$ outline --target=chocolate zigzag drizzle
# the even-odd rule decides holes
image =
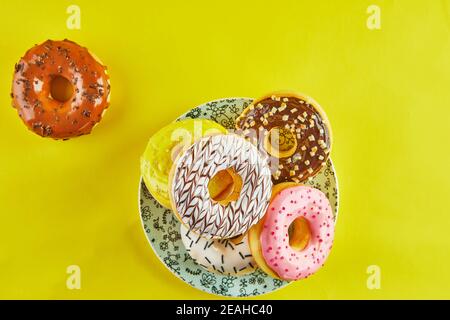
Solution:
[[[261,155],[255,146],[239,136],[231,134],[227,135],[217,135],[203,138],[194,143],[175,163],[175,168],[171,192],[175,208],[184,224],[190,229],[205,237],[212,238],[230,238],[244,233],[264,216],[270,200],[272,184],[270,170],[265,159]],[[238,199],[225,206],[212,200],[209,195],[208,184],[211,178],[220,171],[232,168],[242,179],[243,184]]]

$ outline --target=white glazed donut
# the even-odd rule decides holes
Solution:
[[[193,260],[198,264],[209,271],[225,275],[243,275],[254,271],[257,265],[251,253],[247,235],[234,244],[230,239],[206,239],[191,231],[185,226],[181,224],[180,232],[183,243]]]
[[[264,216],[270,200],[272,186],[270,170],[266,159],[262,157],[256,147],[243,138],[233,134],[217,135],[205,137],[197,141],[190,147],[175,161],[172,171],[170,190],[171,203],[174,210],[182,222],[190,229],[204,237],[211,238],[231,238],[246,233],[249,228],[256,223]],[[242,186],[236,200],[224,205],[212,200],[209,193],[208,186],[210,179],[219,172],[230,168],[241,178]]]

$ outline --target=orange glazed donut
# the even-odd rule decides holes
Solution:
[[[13,107],[17,109],[19,115],[27,127],[40,136],[58,139],[66,139],[90,133],[92,129],[101,119],[103,113],[109,104],[109,96],[110,92],[109,77],[106,72],[106,68],[86,49],[69,40],[57,41],[48,40],[28,50],[25,55],[15,66],[11,96],[13,100]]]

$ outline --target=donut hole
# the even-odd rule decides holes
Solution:
[[[222,170],[213,175],[210,180],[208,184],[208,188],[210,197],[213,201],[221,204],[225,206],[229,204],[230,202],[235,201],[239,198],[240,192],[242,188],[242,179],[239,174],[237,174],[233,168],[227,168],[229,169]]]
[[[311,230],[308,222],[304,217],[299,217],[292,222],[288,229],[289,241],[290,246],[295,250],[300,251],[304,249],[308,244],[311,237]]]
[[[73,97],[74,89],[72,83],[66,78],[62,76],[58,75],[52,78],[50,84],[50,94],[51,98],[59,102],[66,102],[71,99],[72,95]]]
[[[273,127],[268,133],[265,137],[264,142],[264,147],[267,152],[271,155],[278,158],[282,158],[289,157],[294,154],[297,148],[297,139],[295,134],[291,130],[284,127]]]

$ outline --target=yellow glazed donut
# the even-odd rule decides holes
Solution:
[[[218,124],[210,120],[202,119],[188,119],[171,123],[158,131],[150,138],[145,151],[141,158],[141,172],[146,186],[154,198],[164,207],[171,208],[168,192],[168,183],[169,175],[173,162],[179,153],[187,148],[196,140],[206,135],[212,135],[228,132],[225,128]]]

